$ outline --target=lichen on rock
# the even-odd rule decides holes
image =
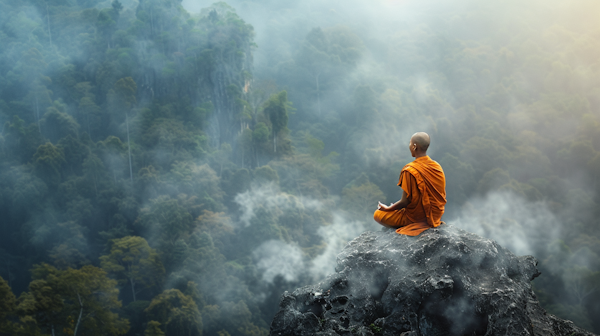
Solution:
[[[444,225],[427,231],[416,237],[403,236],[387,229],[377,232],[366,232],[350,242],[338,256],[336,271],[320,283],[300,288],[291,293],[285,292],[282,296],[280,308],[271,325],[271,335],[402,335],[406,336],[473,335],[594,335],[546,312],[539,304],[531,287],[531,280],[540,275],[537,269],[537,260],[532,256],[518,257],[495,242],[449,225]]]

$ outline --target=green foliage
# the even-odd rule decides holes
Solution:
[[[42,142],[39,127],[32,124],[28,126],[25,124],[24,120],[20,119],[16,114],[12,118],[11,122],[7,121],[4,126],[5,138],[5,147],[8,148],[7,154],[21,163],[25,163],[29,161],[36,151],[38,147]]]
[[[8,320],[7,317],[12,314],[16,308],[16,299],[11,289],[6,281],[0,276],[0,333],[6,333],[10,331],[11,324]]]
[[[109,279],[104,271],[93,266],[85,266],[78,270],[68,269],[59,275],[58,286],[60,286],[69,311],[79,310],[80,314],[74,330],[74,336],[77,332],[80,321],[81,330],[90,335],[99,334],[105,334],[116,335],[125,334],[129,328],[129,324],[127,320],[119,319],[116,313],[110,311],[120,307],[121,303],[118,299],[118,290],[116,287],[116,281]],[[85,315],[81,314],[84,312],[88,313]]]
[[[57,186],[61,179],[61,173],[62,167],[66,162],[64,158],[64,151],[59,147],[53,145],[53,144],[49,142],[39,147],[33,157],[34,172],[50,186]]]
[[[216,213],[206,210],[205,210],[202,215],[197,218],[199,229],[209,234],[212,239],[215,246],[219,249],[222,254],[227,255],[229,246],[231,246],[234,233],[233,227],[231,223],[231,219],[224,213]]]
[[[34,281],[30,282],[29,291],[21,295],[17,310],[26,320],[30,319],[47,332],[56,329],[75,335],[79,332],[88,335],[123,335],[129,330],[129,321],[121,319],[113,311],[121,306],[115,281],[108,278],[103,270],[90,265],[84,266],[80,269],[68,269],[61,271],[47,264],[35,265],[32,271]]]
[[[194,227],[193,217],[186,208],[183,203],[185,200],[181,198],[177,199],[173,199],[167,196],[162,196],[151,201],[151,206],[147,208],[142,209],[138,220],[141,225],[156,232],[159,238],[159,242],[160,249],[166,252],[169,246],[173,246],[178,239],[190,234]]]
[[[164,334],[181,334],[197,336],[202,335],[202,317],[197,306],[190,296],[186,295],[175,289],[169,289],[154,298],[147,309],[145,311],[153,318],[162,322],[165,330]],[[150,324],[146,331],[146,335],[148,335],[149,330],[157,335],[161,335],[159,327],[161,323]]]
[[[280,92],[280,93],[272,95],[270,99],[266,102],[264,108],[264,112],[268,117],[272,127],[273,137],[274,152],[278,151],[277,150],[276,140],[282,131],[286,130],[288,121],[288,111],[291,107],[287,99],[287,92],[285,91]]]
[[[43,202],[48,193],[48,188],[46,183],[31,173],[30,169],[26,169],[26,167],[18,167],[13,167],[10,171],[4,174],[4,178],[10,188],[6,191],[10,193],[7,201],[13,211],[17,213],[23,212],[27,212],[31,210],[41,210]]]
[[[259,122],[256,126],[252,134],[252,139],[257,145],[265,142],[268,140],[270,132],[268,128],[265,123]]]
[[[369,325],[369,327],[372,331],[374,333],[380,333],[382,332],[382,328],[377,326],[373,323]]]
[[[113,89],[109,93],[109,99],[115,108],[127,111],[133,107],[136,103],[136,99],[135,97],[137,89],[137,86],[134,80],[130,77],[120,79],[115,83]]]
[[[267,165],[264,166],[260,167],[259,167],[254,170],[253,174],[255,179],[261,181],[273,182],[277,184],[279,183],[279,177],[277,173],[274,169]]]
[[[180,193],[188,195],[195,195],[194,201],[202,202],[197,208],[207,208],[213,211],[219,210],[218,204],[222,201],[223,193],[218,183],[218,177],[215,171],[211,169],[208,164],[198,165],[190,161],[181,161],[172,165],[169,176],[171,181],[176,184]]]
[[[255,325],[251,321],[251,313],[244,301],[235,302],[229,302],[224,305],[229,314],[224,319],[225,324],[224,325],[226,330],[233,334],[260,336],[264,336],[268,335],[268,331]]]
[[[161,282],[164,269],[156,251],[150,247],[143,237],[129,236],[113,240],[109,255],[100,256],[102,268],[107,272],[115,274],[121,282],[129,282],[131,287],[133,297],[133,301],[136,301],[136,293],[144,289],[159,286]],[[138,289],[134,288],[139,284]]]
[[[89,261],[82,251],[86,251],[86,244],[84,234],[85,228],[71,220],[66,222],[56,223],[55,226],[47,222],[39,228],[39,231],[48,231],[44,236],[34,238],[36,242],[46,241],[48,245],[55,245],[50,251],[49,255],[53,260],[55,265],[62,269],[70,267],[77,267],[82,265],[89,264]]]
[[[146,329],[144,333],[145,336],[164,336],[165,334],[160,328],[161,323],[160,323],[156,321],[149,321]]]
[[[370,182],[367,176],[363,174],[346,186],[342,191],[342,204],[347,210],[358,216],[369,213],[368,210],[373,208],[373,204],[377,204],[378,201],[385,202],[385,197],[382,191],[374,184]]]
[[[82,165],[89,153],[89,148],[82,142],[72,136],[63,137],[58,143],[58,144],[63,150],[65,158],[66,166],[67,171],[72,174],[81,175],[82,169]]]
[[[57,143],[59,139],[67,136],[76,137],[78,136],[78,132],[79,126],[73,118],[61,110],[60,105],[56,104],[49,108],[40,122],[43,134],[53,143]]]
[[[446,175],[446,186],[447,198],[450,204],[462,204],[467,200],[469,193],[472,189],[475,181],[472,177],[474,173],[474,170],[472,166],[461,161],[455,156],[447,153],[440,161]]]

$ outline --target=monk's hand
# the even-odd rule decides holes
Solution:
[[[385,211],[391,211],[391,206],[386,205],[380,202],[378,202],[378,210]]]

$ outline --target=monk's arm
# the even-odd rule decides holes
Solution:
[[[379,210],[386,211],[400,210],[406,207],[410,202],[410,198],[409,198],[407,193],[403,189],[403,194],[401,199],[397,202],[388,206],[379,202]]]

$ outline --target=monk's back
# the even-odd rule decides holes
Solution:
[[[430,144],[430,136],[424,132],[417,132],[410,138],[409,149],[415,160],[404,167],[401,171],[398,184],[403,190],[402,198],[397,202],[387,206],[379,201],[378,208],[374,214],[374,220],[383,225],[389,227],[397,228],[396,233],[415,236],[431,227],[436,227],[440,225],[446,202],[445,177],[442,167],[435,161],[425,154]]]
[[[440,164],[432,159],[428,156],[424,156],[416,159],[412,162],[408,164],[403,168],[403,172],[408,171],[415,179],[418,186],[419,195],[417,200],[422,207],[415,206],[415,211],[424,211],[417,215],[421,218],[426,217],[426,222],[434,227],[439,226],[444,212],[446,202],[445,181],[445,175]],[[407,210],[409,211],[410,204]]]

